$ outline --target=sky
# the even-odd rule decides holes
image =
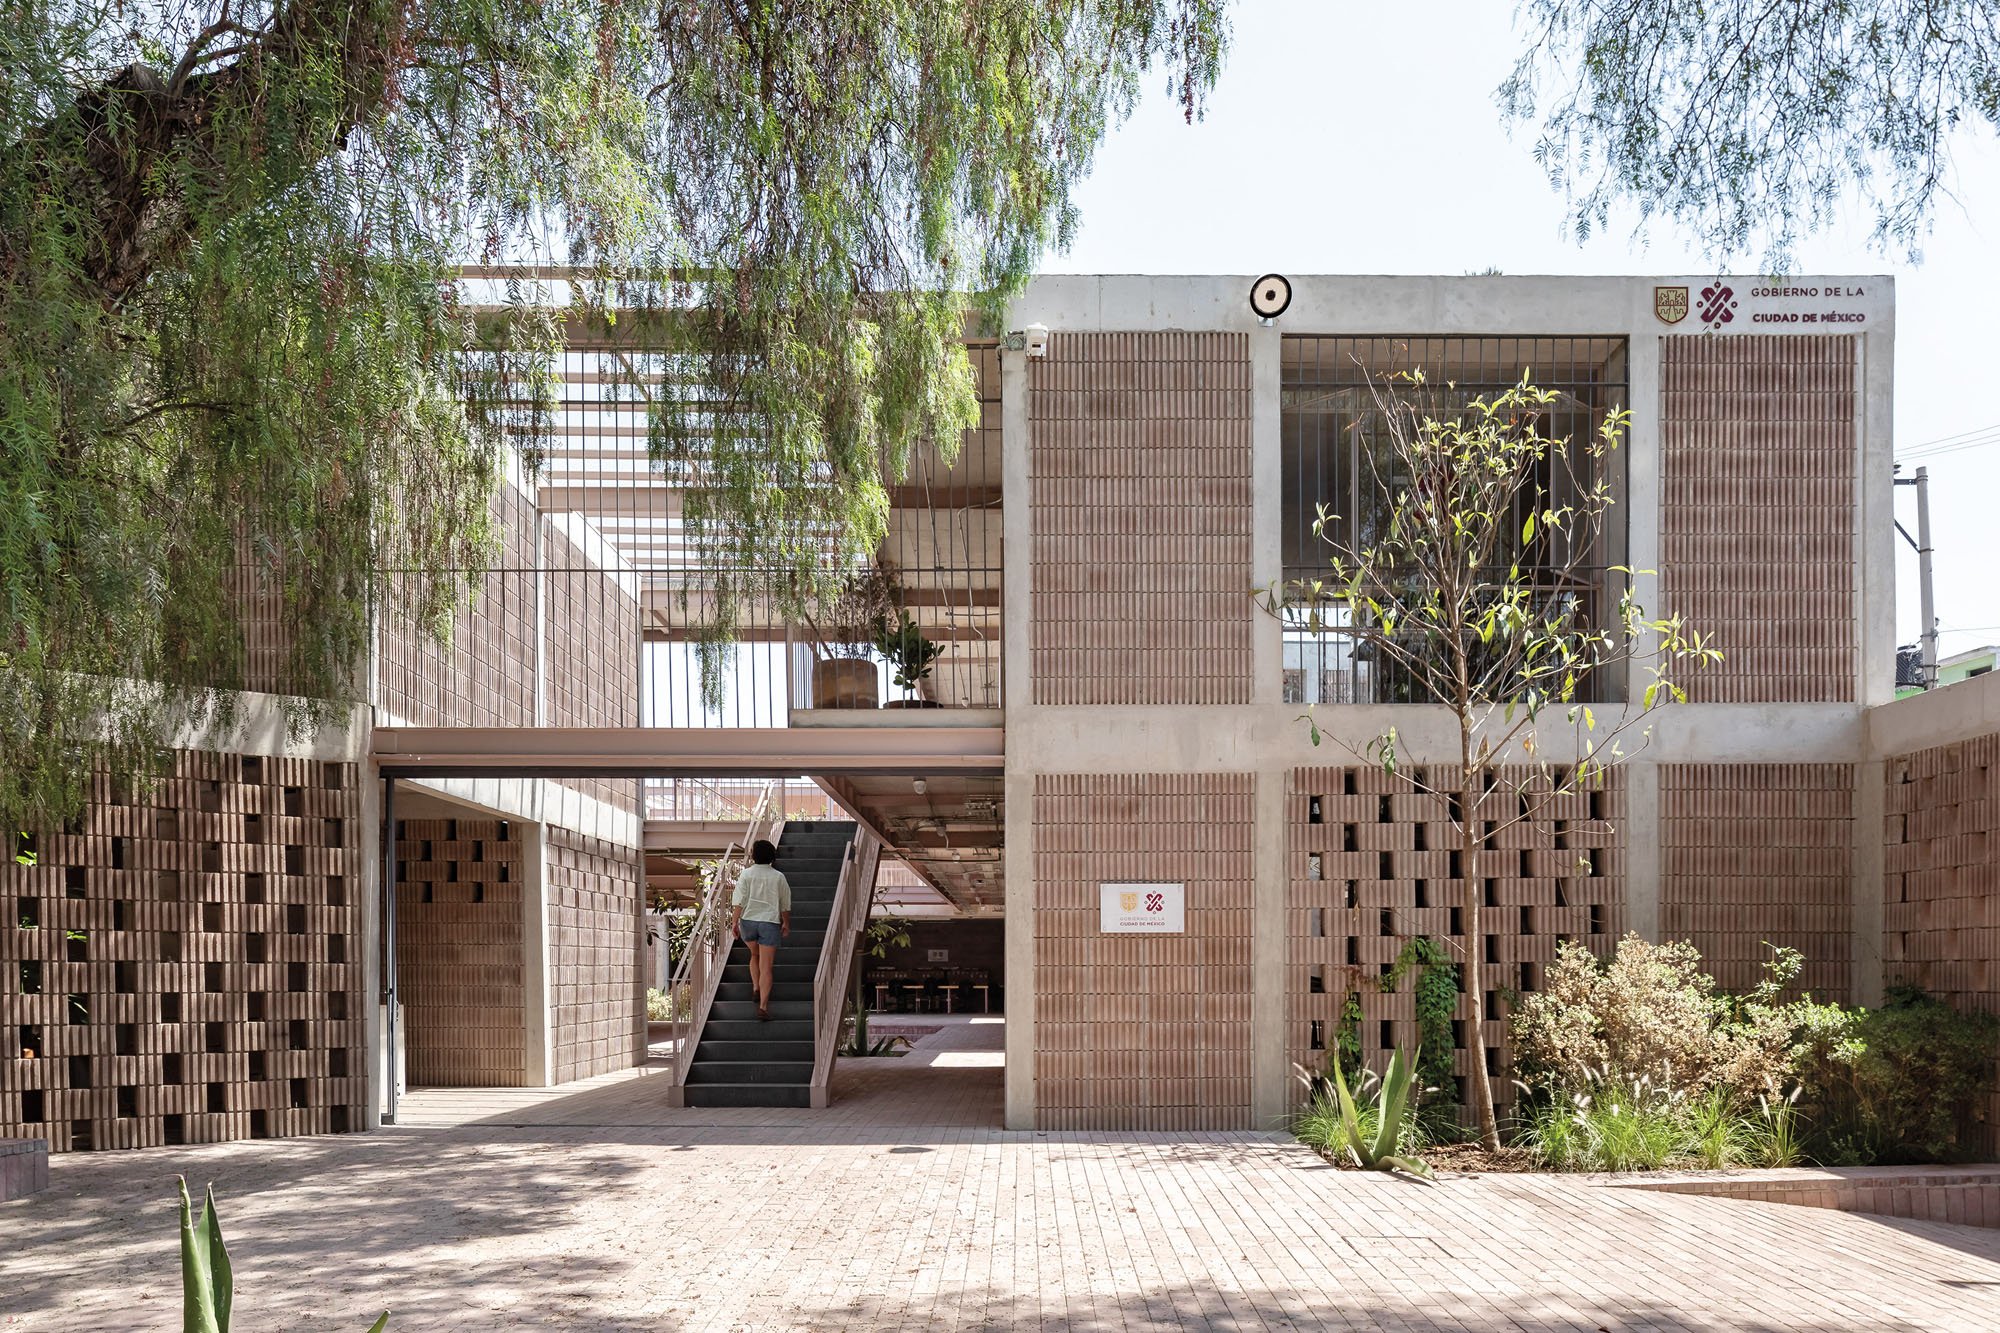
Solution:
[[[1068,252],[1047,257],[1043,271],[1078,273],[1342,273],[1671,274],[1707,272],[1712,265],[1686,235],[1656,224],[1644,240],[1617,226],[1581,246],[1566,227],[1564,202],[1532,158],[1533,128],[1504,129],[1493,96],[1518,50],[1510,4],[1495,0],[1415,0],[1393,5],[1313,0],[1239,0],[1231,52],[1203,120],[1189,127],[1157,77],[1130,119],[1110,134],[1077,198],[1083,222]],[[1867,218],[1799,246],[1801,274],[1892,274],[1897,282],[1896,452],[2000,424],[2000,401],[1986,395],[1994,326],[2000,322],[2000,140],[1989,132],[1956,142],[1953,199],[1942,203],[1920,264],[1869,248]],[[2000,442],[1929,458],[1941,656],[2000,641]],[[1915,554],[1898,540],[1898,642],[1913,643],[1919,632]],[[1913,487],[1897,489],[1897,516],[1915,533]]]

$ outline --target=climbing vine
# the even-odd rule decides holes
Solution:
[[[1416,971],[1413,989],[1420,1048],[1417,1073],[1421,1090],[1418,1115],[1434,1135],[1452,1127],[1455,1098],[1452,1094],[1455,1052],[1454,1027],[1459,996],[1459,970],[1442,945],[1426,935],[1409,939],[1379,984],[1384,992],[1394,992],[1408,973]]]

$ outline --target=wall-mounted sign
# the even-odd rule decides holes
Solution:
[[[1106,933],[1139,933],[1176,934],[1185,932],[1185,886],[1181,883],[1101,883],[1100,930]]]
[[[932,964],[940,964],[949,962],[949,951],[945,949],[929,949],[927,961]]]
[[[1653,312],[1657,320],[1681,333],[1715,333],[1860,332],[1870,325],[1886,321],[1888,284],[1866,279],[1792,279],[1781,281],[1717,278],[1654,286]]]

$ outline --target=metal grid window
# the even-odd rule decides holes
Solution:
[[[1595,434],[1609,414],[1628,405],[1626,340],[1612,337],[1329,337],[1297,336],[1282,340],[1283,562],[1286,581],[1325,579],[1334,551],[1366,549],[1380,539],[1400,478],[1393,473],[1387,423],[1378,396],[1388,396],[1387,376],[1421,370],[1427,408],[1446,410],[1504,392],[1528,375],[1534,384],[1560,395],[1544,429],[1552,438],[1582,441]],[[1411,702],[1420,699],[1415,687],[1340,632],[1311,633],[1301,612],[1284,633],[1284,692],[1287,703]],[[1596,464],[1572,454],[1573,468],[1550,463],[1536,481],[1554,503],[1562,504],[1578,473],[1593,466],[1605,469],[1615,502],[1597,549],[1583,552],[1554,545],[1562,536],[1541,533],[1519,554],[1527,567],[1547,570],[1550,596],[1580,596],[1597,606],[1615,598],[1622,577],[1611,568],[1625,562],[1624,457],[1622,449]],[[1593,681],[1586,695],[1594,700],[1618,697],[1617,681]],[[1581,572],[1583,579],[1558,588],[1557,568]],[[1526,491],[1516,502],[1518,529],[1533,498]],[[1313,530],[1322,505],[1331,513],[1322,532]],[[1322,608],[1323,620],[1345,614],[1337,608]]]

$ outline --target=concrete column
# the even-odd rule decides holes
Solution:
[[[1860,651],[1856,701],[1866,708],[1891,702],[1894,697],[1896,554],[1893,472],[1893,327],[1878,327],[1859,340],[1856,390],[1861,411],[1856,503],[1856,553],[1859,591],[1856,643]]]
[[[1661,893],[1664,866],[1663,835],[1659,766],[1641,759],[1630,762],[1622,768],[1626,785],[1626,811],[1624,823],[1627,900],[1627,928],[1648,941],[1661,941]]]
[[[1035,1011],[1033,775],[1010,756],[1005,777],[1005,990],[1006,1012],[1005,1126],[1010,1129],[1031,1129],[1035,1122],[1034,1069],[1034,1017]],[[1008,352],[1001,354],[1001,408],[1003,512],[1003,698],[1005,726],[1010,737],[1035,712],[1031,692],[1031,487],[1028,463],[1028,367],[1025,355]]]
[[[364,1064],[370,1083],[362,1128],[369,1130],[379,1128],[385,1090],[382,1084],[385,1012],[381,1003],[382,977],[381,909],[383,850],[380,825],[382,818],[381,780],[375,763],[364,758],[357,766],[361,781],[359,824],[355,847],[359,858],[354,893],[360,924],[359,949],[361,966],[365,1049]]]
[[[1285,915],[1288,891],[1285,803],[1288,768],[1265,766],[1257,774],[1255,794],[1255,852],[1251,954],[1252,1109],[1256,1124],[1273,1124],[1283,1115],[1288,1097],[1285,1037],[1288,1009],[1285,991],[1286,938]],[[1252,424],[1252,587],[1264,588],[1282,579],[1282,335],[1276,327],[1257,328],[1249,334],[1253,389]],[[1261,614],[1256,618],[1252,648],[1252,701],[1260,706],[1282,704],[1283,626],[1277,618]]]
[[[1258,1126],[1275,1125],[1286,1110],[1289,1080],[1285,1040],[1289,1009],[1284,987],[1287,944],[1285,915],[1289,888],[1285,808],[1288,770],[1276,769],[1258,773],[1255,792],[1255,874],[1252,934],[1251,1019],[1252,1043],[1252,1114]]]
[[[1885,989],[1884,948],[1886,854],[1884,839],[1886,812],[1886,762],[1869,758],[1855,766],[1856,782],[1854,832],[1855,892],[1852,913],[1854,971],[1852,983],[1853,1003],[1870,1006],[1882,1004]]]
[[[519,820],[513,831],[522,840],[523,964],[523,1019],[524,1085],[531,1087],[554,1086],[553,1032],[546,824]]]
[[[1252,371],[1252,517],[1250,585],[1265,588],[1282,578],[1282,512],[1283,508],[1281,403],[1282,339],[1276,327],[1255,329],[1249,336]],[[1254,623],[1252,650],[1252,702],[1276,705],[1282,701],[1282,623],[1275,617],[1259,614]]]
[[[1627,358],[1631,421],[1624,446],[1625,492],[1607,520],[1615,523],[1622,508],[1626,529],[1626,553],[1623,561],[1631,570],[1635,601],[1654,618],[1664,613],[1658,572],[1662,566],[1663,445],[1661,423],[1663,414],[1659,335],[1638,332],[1629,338]],[[1647,669],[1658,642],[1655,635],[1647,634],[1627,670],[1627,700],[1638,702],[1650,677]]]

